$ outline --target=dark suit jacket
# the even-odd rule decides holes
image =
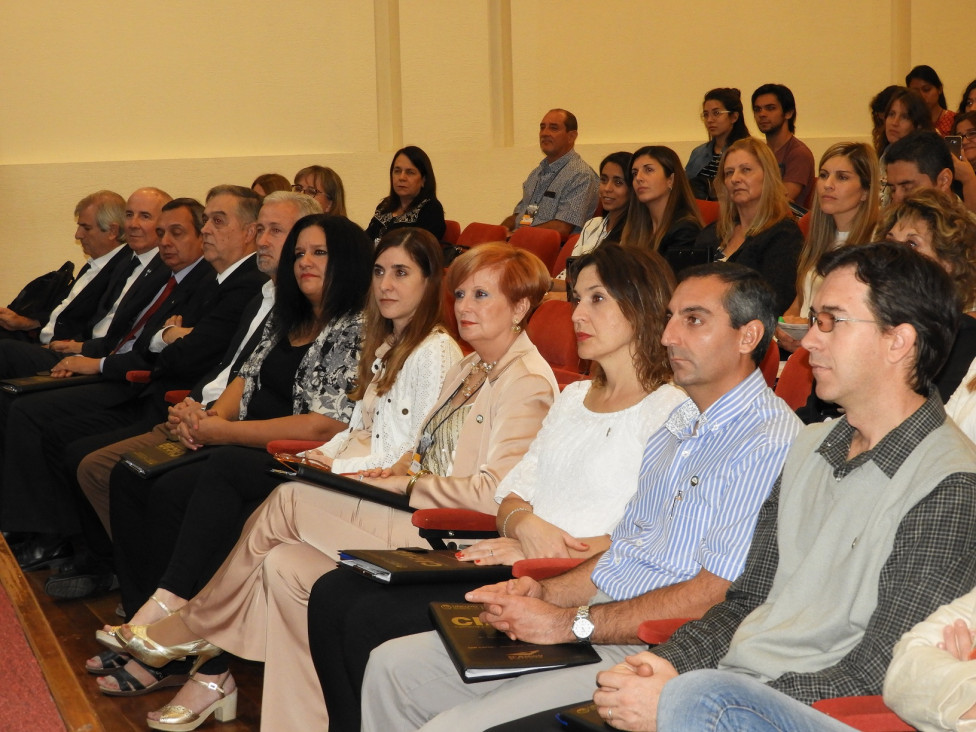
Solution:
[[[260,293],[249,302],[242,315],[236,330],[221,361],[208,371],[197,383],[191,391],[191,397],[198,401],[202,399],[202,389],[219,375],[227,366],[231,365],[228,383],[235,377],[260,340],[265,324],[270,316],[270,312],[263,317],[238,353],[238,349],[251,323],[257,315],[264,297]]]
[[[105,336],[101,338],[90,339],[82,344],[82,355],[97,358],[108,356],[111,352],[130,331],[138,316],[165,284],[171,273],[157,253],[146,266],[136,280],[122,298]],[[120,267],[120,274],[126,272],[125,267]],[[118,283],[120,292],[124,282]],[[113,303],[109,302],[108,310]]]
[[[115,270],[120,266],[124,267],[131,257],[132,251],[126,246],[122,246],[118,251],[60,314],[56,320],[52,340],[68,340],[85,341],[91,339],[93,326],[106,315],[109,310],[101,308],[103,295],[113,277]]]

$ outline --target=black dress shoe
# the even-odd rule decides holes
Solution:
[[[46,581],[44,589],[49,596],[59,599],[79,599],[118,589],[119,585],[116,575],[109,569],[97,566],[73,566],[69,569],[65,568],[61,571],[51,575]]]
[[[60,538],[56,539],[38,537],[18,545],[14,551],[14,555],[21,569],[26,572],[44,568],[60,566],[65,561],[70,558],[73,552],[70,542]]]

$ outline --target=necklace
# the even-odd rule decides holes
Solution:
[[[462,384],[461,393],[465,402],[480,388],[497,362],[488,363],[480,360],[478,363],[474,365]]]

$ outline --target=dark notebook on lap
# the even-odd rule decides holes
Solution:
[[[511,579],[511,567],[507,565],[477,565],[472,562],[463,562],[456,559],[454,550],[433,550],[413,547],[390,550],[341,550],[339,566],[355,571],[378,582],[386,584],[405,584],[435,582],[463,582],[482,581],[486,583]]]
[[[286,480],[295,479],[329,488],[377,503],[405,511],[414,512],[414,508],[410,507],[408,496],[391,492],[356,479],[311,465],[299,458],[288,459],[278,455],[274,457],[282,467],[268,470],[269,473]]]
[[[38,374],[38,375],[0,380],[0,390],[15,394],[22,394],[65,387],[95,383],[102,381],[102,376],[98,374],[88,375],[79,375],[68,377],[54,377],[48,374]]]

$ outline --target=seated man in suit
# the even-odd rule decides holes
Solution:
[[[0,378],[27,376],[50,369],[62,359],[60,354],[83,353],[87,355],[106,355],[119,337],[130,330],[137,316],[162,287],[170,273],[157,254],[158,239],[155,226],[163,205],[173,199],[158,188],[140,188],[131,195],[124,206],[125,238],[129,253],[107,280],[95,283],[94,295],[102,290],[98,305],[89,320],[72,334],[64,327],[56,327],[55,339],[46,345],[13,340],[0,341]]]
[[[5,308],[0,308],[0,326],[4,331],[26,333],[40,329],[40,333],[30,340],[46,345],[53,340],[90,337],[92,325],[104,316],[99,307],[103,293],[115,269],[126,260],[123,229],[125,200],[114,191],[100,190],[87,196],[77,203],[74,214],[78,223],[75,235],[87,259],[65,298],[49,313],[29,317]]]
[[[163,232],[159,253],[174,275],[108,356],[101,358],[71,355],[52,368],[52,374],[102,373],[106,382],[28,395],[10,402],[4,438],[5,456],[0,493],[0,529],[45,534],[46,538],[23,546],[17,557],[27,569],[46,565],[64,549],[59,537],[79,533],[79,509],[72,485],[75,475],[65,472],[64,447],[81,436],[105,436],[95,448],[144,431],[166,418],[165,391],[192,385],[220,360],[235,332],[241,313],[266,280],[254,263],[255,220],[261,199],[252,190],[236,186],[217,186],[209,192],[206,211],[193,199],[177,199],[164,206],[159,222]],[[144,387],[124,382],[129,370],[150,370],[152,382]]]
[[[204,409],[216,399],[236,374],[258,342],[266,318],[274,301],[274,280],[282,245],[295,222],[304,216],[321,212],[321,207],[315,199],[304,194],[280,191],[265,196],[257,221],[257,263],[259,270],[270,278],[246,309],[239,328],[221,362],[202,379],[183,402],[169,408],[169,420],[156,425],[151,430],[94,450],[87,449],[94,442],[89,438],[78,439],[67,446],[65,458],[68,473],[76,474],[79,485],[98,516],[100,524],[82,523],[89,545],[107,546],[101,537],[110,533],[109,496],[109,476],[122,454],[175,439],[175,431],[184,415]],[[88,572],[56,575],[48,581],[45,589],[59,597],[82,597],[111,582],[102,576],[111,569],[96,572],[90,567]]]

